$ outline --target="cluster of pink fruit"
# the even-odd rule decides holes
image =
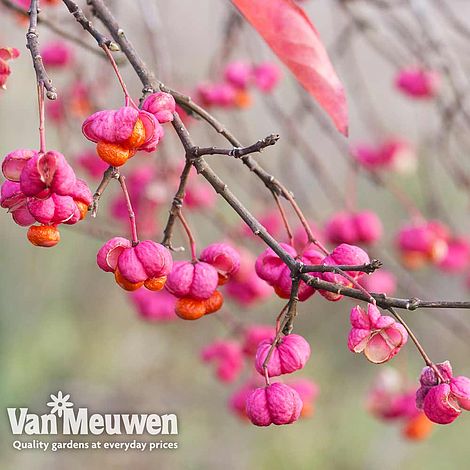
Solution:
[[[227,108],[245,108],[250,106],[251,102],[251,96],[249,92],[249,86],[253,84],[264,93],[270,93],[278,83],[281,77],[279,68],[274,64],[269,62],[265,62],[257,65],[253,65],[242,61],[236,61],[228,64],[223,72],[224,81],[219,83],[203,83],[198,86],[196,93],[201,103],[205,106],[209,107],[213,106]]]
[[[87,185],[83,180],[76,178],[74,171],[60,152],[50,151],[43,153],[27,149],[21,149],[12,152],[5,156],[2,165],[2,172],[6,179],[1,188],[1,206],[7,209],[12,215],[14,221],[21,226],[30,226],[27,235],[31,243],[37,246],[52,247],[60,241],[60,234],[57,228],[59,224],[73,225],[84,218],[92,201],[92,195]]]
[[[470,261],[470,244],[467,239],[457,236],[452,236],[449,229],[441,222],[434,220],[427,221],[419,219],[406,224],[399,231],[396,238],[396,243],[401,255],[402,261],[405,266],[410,269],[417,269],[429,263],[435,264],[440,269],[444,271],[457,273],[463,271],[468,265]]]
[[[361,165],[365,168],[372,171],[385,170],[400,173],[411,173],[416,169],[417,163],[417,156],[414,148],[402,138],[390,138],[382,141],[375,145],[367,143],[359,143],[351,147],[350,151],[353,158]]]
[[[172,121],[175,110],[175,99],[169,94],[161,92],[149,95],[144,101],[141,110],[131,103],[116,110],[104,110],[96,112],[85,120],[82,126],[82,132],[88,140],[96,143],[96,150],[99,157],[111,166],[118,167],[122,166],[139,151],[154,152],[164,134],[163,128],[161,124]]]
[[[250,364],[254,359],[257,375],[252,375],[234,391],[229,400],[229,407],[238,416],[244,419],[249,418],[255,425],[266,426],[273,424],[287,424],[297,420],[299,416],[308,417],[313,414],[315,400],[319,393],[319,388],[313,381],[306,379],[291,380],[285,383],[277,382],[264,388],[262,384],[265,373],[263,364],[276,336],[275,328],[268,325],[253,325],[242,329],[241,341],[233,340],[219,340],[205,347],[201,353],[202,361],[216,364],[216,374],[218,379],[225,383],[231,383],[239,377],[243,369],[246,359]],[[272,356],[265,371],[270,377],[274,377],[291,373],[302,368],[310,356],[310,348],[305,339],[300,336],[293,334],[280,339],[273,348]]]
[[[160,296],[156,298],[151,296],[140,295],[134,298],[144,312],[144,316],[153,317],[147,303],[155,301],[157,312],[155,316],[159,317],[160,301],[163,302],[163,318],[168,319],[173,318],[164,305],[168,306],[181,318],[187,320],[195,320],[219,310],[223,304],[223,296],[218,287],[228,282],[232,276],[236,274],[240,265],[240,256],[234,248],[225,243],[216,243],[208,246],[202,251],[199,259],[173,262],[170,252],[166,247],[150,240],[134,243],[122,237],[115,237],[104,244],[97,254],[97,263],[102,270],[114,273],[117,284],[129,292],[136,291],[143,286],[152,291],[160,291],[165,287],[174,299]]]
[[[378,216],[373,211],[350,212],[342,211],[334,214],[327,222],[325,228],[325,235],[330,243],[335,244],[346,243],[351,245],[360,244],[371,244],[379,240],[383,234],[383,229],[382,224]]]
[[[345,266],[358,266],[366,264],[370,262],[369,257],[365,251],[356,246],[346,244],[342,244],[336,247],[331,253],[326,256],[316,249],[311,247],[306,248],[303,252],[299,253],[291,246],[286,244],[280,244],[291,256],[308,265]],[[285,264],[273,250],[269,248],[258,257],[255,265],[258,276],[272,286],[279,297],[284,298],[288,298],[291,292],[292,282],[290,271]],[[342,285],[348,287],[352,287],[357,280],[364,274],[362,271],[346,271],[349,279],[341,274],[333,273],[335,272],[311,273],[315,276],[326,281]],[[315,293],[315,289],[301,281],[299,289],[298,297],[300,301],[305,301]],[[344,297],[339,293],[320,290],[319,292],[322,296],[331,301],[338,301]]]
[[[373,416],[382,421],[389,422],[399,422],[402,427],[402,435],[406,438],[410,440],[416,441],[425,439],[430,433],[433,427],[433,423],[427,417],[423,411],[418,409],[416,405],[416,387],[406,381],[402,375],[395,369],[391,368],[386,368],[379,373],[370,390],[367,397],[366,406],[368,410]]]

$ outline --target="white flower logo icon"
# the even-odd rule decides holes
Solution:
[[[69,401],[71,394],[63,395],[62,391],[58,391],[57,396],[51,394],[50,396],[52,401],[48,402],[47,406],[51,407],[51,414],[56,414],[61,418],[63,414],[63,411],[69,408],[73,407],[73,403]]]

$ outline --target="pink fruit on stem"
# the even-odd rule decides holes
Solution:
[[[218,84],[209,84],[200,84],[197,89],[198,96],[203,105],[208,106],[218,106],[227,108],[235,106],[236,96],[236,91],[232,85],[224,83]]]
[[[444,225],[437,221],[426,221],[418,220],[407,224],[401,228],[396,237],[396,244],[401,253],[403,263],[410,269],[415,269],[421,267],[424,263],[429,262],[438,263],[444,259],[448,251],[448,242],[450,235],[448,229]]]
[[[155,151],[159,142],[163,136],[164,132],[162,127],[153,114],[143,110],[139,110],[129,106],[125,106],[115,110],[104,110],[94,113],[85,120],[82,125],[82,131],[85,137],[89,140],[96,143],[102,142],[119,145],[125,148],[132,148],[149,152]],[[132,141],[134,135],[136,126],[142,126],[143,130],[143,134],[136,143]]]
[[[301,413],[301,417],[311,417],[314,412],[314,403],[318,396],[320,392],[318,385],[309,379],[298,379],[291,381],[287,384],[296,391],[299,395],[303,403],[303,405]]]
[[[356,246],[343,243],[335,248],[330,254],[324,258],[321,264],[331,266],[352,265],[361,265],[369,263],[370,260],[366,252],[360,248]],[[348,279],[342,275],[331,272],[327,272],[319,274],[311,273],[326,281],[350,287],[354,284]],[[327,299],[331,301],[337,301],[344,297],[342,295],[337,293],[320,290],[320,294]],[[353,279],[356,280],[360,278],[364,273],[360,271],[349,271],[345,272]]]
[[[11,69],[7,61],[18,57],[20,53],[16,48],[9,47],[7,48],[0,48],[0,89],[6,89],[6,82],[8,78],[11,73]]]
[[[436,71],[428,70],[418,66],[414,66],[400,70],[395,79],[395,85],[399,90],[410,97],[417,99],[429,99],[435,97],[439,91],[440,85],[440,78]]]
[[[215,268],[222,279],[227,279],[236,274],[240,267],[240,255],[237,250],[227,243],[215,243],[206,247],[200,254],[200,260],[209,264]]]
[[[281,383],[274,383],[263,388],[257,388],[249,395],[246,401],[246,409],[247,415],[253,424],[260,426],[268,426],[272,424],[279,425],[290,424],[294,422],[299,418],[303,405],[302,401],[298,393],[293,388]]]
[[[140,317],[144,320],[152,322],[167,322],[175,320],[178,318],[175,312],[176,298],[164,289],[159,291],[153,291],[146,289],[139,289],[129,294],[130,298]]]
[[[71,48],[63,41],[53,41],[43,45],[41,49],[41,54],[44,64],[49,67],[64,67],[70,64],[73,60],[73,52]]]
[[[260,343],[266,340],[269,340],[275,336],[276,332],[275,328],[271,325],[250,325],[244,330],[243,347],[243,351],[246,355],[251,356],[255,356],[257,350]]]
[[[250,380],[235,390],[232,394],[229,399],[228,406],[230,410],[238,416],[243,419],[247,419],[246,407],[246,403],[247,399],[251,394],[257,387],[257,385],[254,380]]]
[[[359,284],[365,288],[369,292],[379,293],[383,293],[390,296],[395,294],[397,287],[397,281],[396,277],[393,273],[383,269],[381,269],[369,275],[365,275],[358,280]]]
[[[19,182],[21,173],[24,167],[29,160],[33,157],[37,155],[36,151],[28,149],[18,149],[6,155],[3,161],[2,166],[2,172],[6,179],[13,182]]]
[[[225,80],[233,86],[238,89],[244,89],[248,86],[251,76],[251,67],[248,63],[241,61],[235,61],[229,63],[225,68],[224,72],[224,76]]]
[[[269,284],[274,287],[276,293],[282,298],[289,298],[291,290],[292,282],[289,269],[286,265],[271,248],[267,248],[256,260],[255,267],[258,276]],[[296,250],[291,246],[285,243],[281,243],[282,248],[293,257],[298,258],[305,264],[320,264],[324,256],[313,248],[308,248],[303,254],[298,255]],[[298,294],[299,301],[305,301],[315,293],[315,289],[301,281]]]
[[[30,196],[43,198],[51,193],[55,193],[59,195],[67,196],[76,183],[76,177],[72,168],[61,153],[54,151],[50,151],[40,155],[38,153],[28,160],[21,171],[20,180],[21,189],[26,196]]]
[[[267,370],[268,376],[272,377],[291,373],[303,368],[308,360],[311,352],[309,344],[301,335],[291,334],[281,338],[279,342],[275,347],[267,364]],[[255,361],[255,365],[256,369],[261,375],[265,374],[263,366],[273,342],[274,338],[262,341],[258,346]]]
[[[78,209],[72,197],[68,196],[62,196],[54,193],[45,199],[30,198],[27,205],[29,211],[36,221],[42,224],[55,225],[66,222],[73,218]]]
[[[21,190],[20,185],[21,184],[7,180],[2,183],[0,191],[0,206],[7,209],[14,210],[14,208],[26,204],[27,198]]]
[[[265,93],[270,93],[277,85],[281,78],[281,72],[278,66],[273,63],[269,62],[265,62],[257,65],[253,67],[252,73],[255,85],[261,91]]]
[[[461,413],[462,409],[466,410],[470,410],[470,379],[464,376],[460,376],[454,377],[451,365],[448,361],[433,366],[439,371],[440,377],[436,372],[433,367],[429,366],[424,367],[420,376],[420,387],[416,393],[416,406],[423,411],[430,420],[438,424],[448,424],[454,421]]]
[[[235,341],[225,340],[220,340],[205,346],[201,352],[201,359],[205,362],[214,362],[216,365],[216,376],[223,382],[229,383],[235,381],[238,377],[243,367],[243,354],[240,344]]]
[[[198,300],[204,300],[209,298],[216,290],[218,283],[218,277],[217,270],[209,264],[204,262],[198,262],[194,263],[187,261],[179,261],[174,263],[173,269],[168,276],[166,284],[167,290],[178,298],[190,298]]]
[[[459,273],[466,269],[470,260],[470,244],[467,239],[460,237],[450,238],[447,244],[447,252],[443,258],[438,263],[438,267],[443,271],[451,273]]]
[[[104,271],[109,272],[113,272],[117,269],[118,261],[119,257],[126,248],[130,248],[132,246],[131,241],[127,239],[122,237],[114,237],[105,243],[97,253],[97,263],[100,268]]]
[[[97,157],[95,151],[91,151],[87,150],[77,155],[76,160],[79,165],[88,173],[91,178],[97,179],[101,178],[104,172],[109,166],[102,160]]]
[[[357,213],[353,215],[353,220],[355,227],[357,235],[357,239],[359,243],[369,244],[373,243],[381,239],[383,233],[383,229],[382,224],[379,218],[374,212],[370,211],[363,211]]]
[[[432,387],[426,395],[424,400],[423,409],[427,417],[433,422],[440,424],[450,424],[460,415],[461,410],[457,401],[452,394],[449,384],[445,383]]]
[[[142,105],[142,109],[154,115],[160,124],[171,122],[176,109],[176,103],[172,95],[168,93],[162,92],[156,92],[158,93],[153,93],[146,97]]]
[[[173,263],[171,255],[168,249],[160,244],[150,240],[140,241],[136,246],[125,248],[119,256],[117,264],[120,273],[124,279],[131,283],[139,283],[151,279],[160,278],[168,275],[171,271]]]
[[[379,364],[387,361],[394,357],[406,343],[408,339],[408,334],[404,327],[393,318],[388,316],[383,316],[375,305],[369,304],[366,311],[359,306],[352,308],[350,316],[350,320],[352,327],[349,334],[348,341],[348,347],[354,353],[363,353],[369,361]]]
[[[357,231],[351,214],[347,212],[338,212],[331,217],[327,222],[325,228],[325,234],[329,242],[334,244],[345,243],[352,244],[357,243]]]

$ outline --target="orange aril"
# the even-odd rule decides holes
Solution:
[[[223,285],[227,283],[229,279],[229,276],[226,276],[220,273],[218,273],[218,284],[219,286]]]
[[[210,298],[204,301],[206,310],[205,314],[210,314],[215,312],[219,310],[222,306],[224,301],[223,296],[219,291],[215,291],[211,296]]]
[[[107,163],[112,166],[117,167],[121,166],[127,162],[130,157],[130,153],[129,149],[124,148],[116,144],[109,143],[103,142],[97,142],[97,152],[100,158]]]
[[[60,234],[58,230],[55,226],[45,225],[33,225],[28,229],[27,236],[28,239],[33,245],[43,247],[52,247],[59,243],[60,239]]]
[[[85,218],[88,211],[88,205],[85,203],[81,201],[76,201],[75,199],[75,204],[76,204],[80,213],[80,220],[82,220]]]
[[[305,402],[304,401],[300,416],[304,418],[307,418],[312,416],[314,412],[314,407],[311,403]]]
[[[417,441],[425,439],[431,432],[433,427],[433,423],[429,420],[423,412],[414,417],[415,418],[410,419],[403,430],[403,435],[407,438],[411,440]]]
[[[242,108],[246,108],[250,107],[252,103],[252,99],[250,94],[246,91],[242,90],[238,91],[235,97],[235,103],[237,107]]]
[[[423,253],[416,251],[407,251],[402,254],[402,263],[406,268],[414,270],[418,269],[424,266],[427,260],[425,255]]]
[[[167,276],[160,276],[162,277],[155,278],[151,278],[144,281],[144,286],[148,289],[154,291],[160,291],[165,285],[167,278]]]
[[[125,146],[131,148],[137,148],[143,145],[145,141],[146,137],[145,128],[143,122],[138,118],[135,124],[131,135],[126,142]]]
[[[122,288],[127,291],[134,291],[140,288],[145,283],[143,282],[133,283],[124,278],[120,272],[119,269],[116,269],[114,275],[115,273],[115,280],[118,285]]]
[[[175,311],[178,316],[183,319],[188,320],[195,320],[201,318],[206,312],[206,308],[205,301],[203,301],[187,298],[182,298],[177,301],[175,308]]]

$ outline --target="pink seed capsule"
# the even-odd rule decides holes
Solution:
[[[142,109],[154,115],[157,120],[161,124],[172,121],[176,108],[176,104],[174,99],[172,95],[168,93],[162,92],[156,92],[158,93],[153,93],[146,98],[143,103]]]
[[[174,263],[173,269],[168,276],[166,287],[169,292],[179,298],[189,298],[199,300],[204,300],[210,298],[215,291],[219,281],[217,270],[212,266],[204,262],[198,262],[194,263],[187,261],[181,261]]]
[[[350,316],[350,322],[352,326],[348,339],[348,346],[351,351],[357,353],[364,353],[367,359],[374,363],[382,363],[387,361],[394,357],[406,343],[408,339],[408,334],[404,327],[393,318],[388,316],[383,316],[375,305],[368,304],[367,312],[359,306],[352,308]]]
[[[229,278],[237,273],[240,267],[240,255],[237,250],[227,243],[215,243],[206,247],[201,253],[200,260],[213,266],[217,271],[219,275],[219,283],[225,281]]]
[[[301,335],[291,334],[283,337],[275,347],[271,356],[267,364],[267,370],[268,376],[273,377],[294,372],[303,368],[308,360],[311,352],[309,344]],[[256,370],[262,375],[264,375],[263,365],[268,355],[273,342],[273,338],[261,342],[258,346],[255,361]]]
[[[290,424],[294,422],[299,418],[303,405],[302,401],[298,393],[293,388],[281,383],[274,383],[263,388],[257,388],[249,395],[246,401],[246,412],[248,417],[252,423],[258,426],[268,426],[272,424],[279,425]]]
[[[97,253],[97,263],[100,268],[104,271],[109,272],[115,272],[118,262],[119,257],[125,249],[132,246],[131,241],[122,237],[114,237],[105,243]]]
[[[37,197],[43,198],[52,192],[66,197],[77,181],[74,171],[61,153],[54,151],[50,151],[40,155],[38,153],[28,160],[21,171],[20,180],[21,189],[26,196]]]
[[[212,362],[216,364],[216,374],[219,380],[223,382],[228,383],[235,381],[238,377],[242,370],[244,362],[242,349],[239,343],[235,341],[225,340],[220,340],[205,346],[201,352],[201,359],[205,362]]]
[[[18,149],[6,155],[2,163],[2,172],[6,179],[13,182],[19,182],[21,173],[24,167],[29,160],[33,157],[37,155],[36,151],[28,149]]]
[[[224,77],[226,81],[236,88],[242,90],[246,89],[249,83],[251,76],[251,66],[247,62],[239,61],[235,61],[228,64],[227,65],[224,71]]]
[[[400,91],[412,98],[419,99],[430,99],[436,96],[439,91],[440,85],[440,78],[436,71],[429,70],[419,67],[409,67],[399,71],[395,79],[395,85]]]
[[[172,269],[173,263],[171,255],[168,249],[160,244],[150,240],[140,242],[135,246],[125,248],[119,256],[117,264],[118,269],[123,278],[129,282],[134,284],[152,279],[160,278],[168,275]]]

